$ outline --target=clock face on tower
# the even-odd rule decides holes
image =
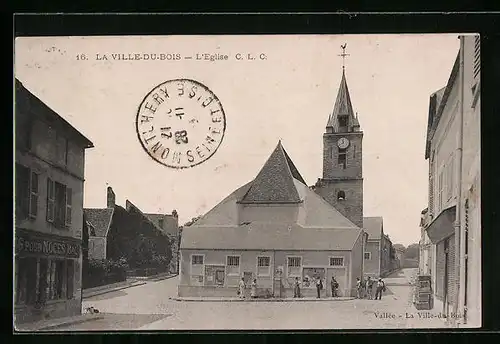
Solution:
[[[340,149],[345,149],[349,146],[349,142],[350,143],[348,139],[344,137],[343,137],[338,140],[337,144]]]

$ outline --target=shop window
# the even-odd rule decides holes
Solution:
[[[73,298],[74,290],[74,261],[72,260],[66,260],[67,268],[66,272],[67,276],[67,283],[66,294],[68,299],[72,299]]]
[[[203,274],[204,256],[202,255],[192,255],[191,258],[191,275],[198,276],[202,276]]]
[[[65,297],[66,292],[65,287],[67,276],[66,277],[67,272],[65,268],[65,260],[50,260],[49,270],[50,274],[49,275],[49,300],[55,300],[60,299]]]
[[[270,257],[266,256],[261,256],[257,258],[258,262],[257,263],[257,274],[262,276],[269,275],[270,275]]]
[[[36,299],[36,294],[37,262],[36,258],[28,257],[24,258],[15,258],[15,279],[16,283],[15,296],[15,300],[16,304],[33,304]]]
[[[344,266],[344,258],[342,257],[330,257],[329,261],[329,265],[332,266],[336,267],[340,267]]]
[[[46,259],[40,259],[39,265],[38,286],[37,296],[37,300],[39,303],[43,303],[47,299],[48,287],[48,279],[49,275],[48,264],[48,260]]]
[[[371,260],[371,252],[364,252],[364,259],[367,260]]]
[[[301,277],[301,271],[302,261],[301,257],[288,257],[288,266],[287,264],[288,270],[288,276],[299,277]]]
[[[226,261],[227,271],[228,275],[239,275],[240,273],[240,257],[238,256],[227,256],[227,263]]]

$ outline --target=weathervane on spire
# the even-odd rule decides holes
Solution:
[[[340,56],[343,58],[343,65],[342,67],[344,71],[345,68],[345,58],[346,56],[350,56],[350,54],[346,54],[345,52],[346,46],[347,48],[347,43],[343,43],[345,44],[341,45],[342,50],[342,54],[337,55]]]

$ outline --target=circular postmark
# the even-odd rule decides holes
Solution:
[[[195,166],[201,164],[215,154],[223,139],[226,126],[225,113],[219,100],[213,92],[200,82],[188,79],[174,79],[162,83],[149,92],[139,106],[136,119],[136,127],[138,138],[145,151],[156,161],[168,167],[181,169]]]

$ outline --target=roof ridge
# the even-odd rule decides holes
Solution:
[[[128,199],[126,199],[126,205],[127,203],[127,202],[139,212],[144,218],[158,230],[163,233],[162,229],[155,224],[147,215],[143,212],[134,204]],[[127,211],[128,213],[128,209],[125,208]]]
[[[285,156],[286,161],[291,174],[293,178],[297,179],[300,182],[307,186],[307,184],[301,175],[297,168],[288,154],[284,148],[281,144],[281,140],[280,143],[280,145],[283,153]],[[294,174],[295,171],[296,177]]]
[[[280,140],[277,145],[264,164],[255,178],[251,181],[251,185],[239,203],[296,203],[300,202],[300,195],[293,181],[294,177],[289,165]]]
[[[111,209],[110,222],[109,220],[108,225],[105,233],[105,237],[107,237],[108,234],[111,226],[112,221],[113,223],[113,218],[115,209],[113,208],[109,208],[107,209]]]

